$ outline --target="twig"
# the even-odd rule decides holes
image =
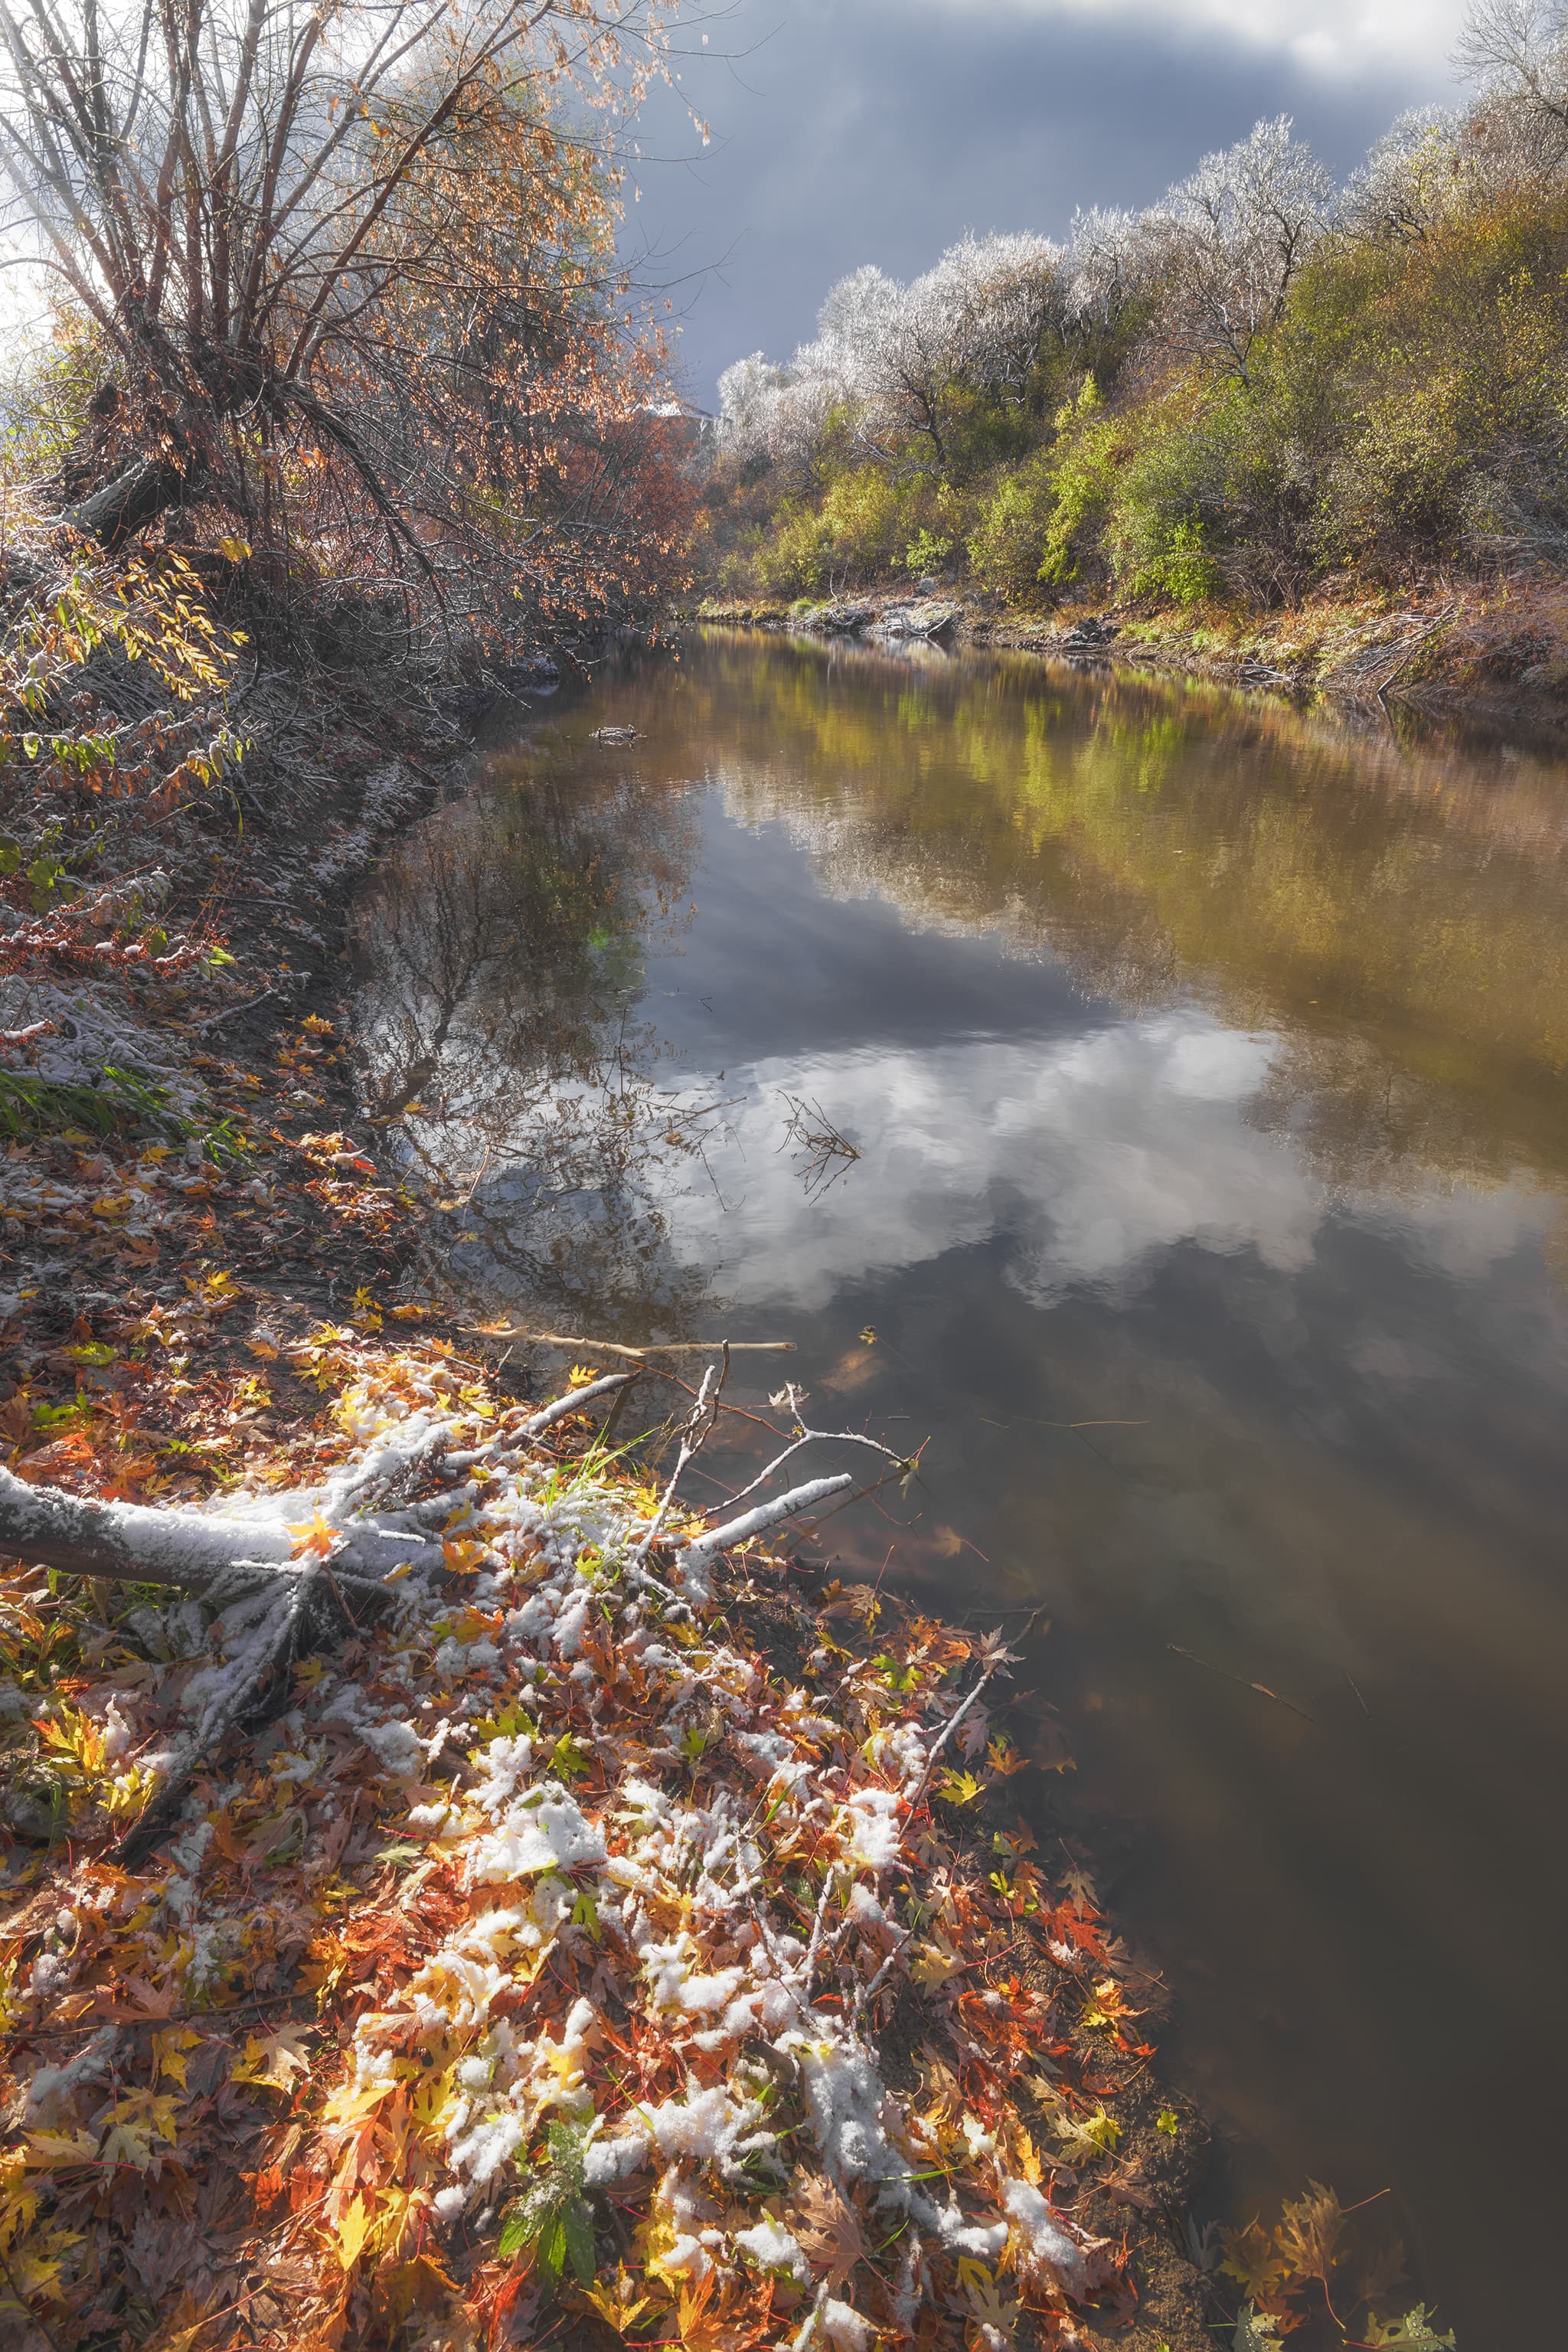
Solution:
[[[973,1689],[950,1717],[941,1735],[929,1753],[920,1780],[910,1800],[911,1813],[916,1810],[928,1786],[939,1758],[964,1717],[974,1705],[994,1675],[1013,1661],[1014,1652],[1003,1648],[988,1665]],[[1037,1609],[1021,1631],[1017,1638],[1026,1639],[1044,1610]]]
[[[794,1097],[785,1092],[781,1098],[791,1107],[780,1151],[792,1145],[809,1155],[805,1173],[805,1189],[808,1199],[816,1191],[826,1191],[860,1156],[859,1149],[836,1129],[819,1103]],[[808,1124],[808,1114],[821,1123],[815,1129]],[[843,1163],[827,1174],[835,1160]]]
[[[660,1533],[674,1499],[677,1485],[687,1465],[706,1441],[716,1418],[714,1402],[710,1402],[710,1392],[715,1369],[710,1365],[705,1370],[699,1393],[682,1430],[677,1463],[654,1515],[629,1558],[633,1566],[642,1569],[654,1544]]]
[[[844,1443],[866,1446],[881,1454],[902,1474],[910,1467],[911,1456],[899,1454],[880,1442],[858,1432],[825,1432],[809,1429],[802,1423],[795,1438],[743,1487],[727,1499],[731,1505],[740,1502],[765,1483],[795,1453],[812,1443]],[[789,1392],[793,1402],[796,1392],[792,1388]]]
[[[487,1145],[481,1162],[464,1197],[463,1205],[465,1209],[471,1203],[475,1192],[489,1164],[493,1147]]]
[[[275,986],[269,985],[254,995],[195,1024],[196,1034],[205,1034],[237,1014],[260,1003],[279,992]]]
[[[1245,1688],[1250,1689],[1285,1706],[1309,1723],[1315,1719],[1297,1703],[1260,1683],[1231,1674],[1227,1670],[1215,1666],[1178,1644],[1167,1643],[1168,1651]]]

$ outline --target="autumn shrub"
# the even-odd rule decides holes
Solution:
[[[918,574],[938,572],[949,561],[953,551],[953,541],[950,538],[934,532],[928,527],[923,525],[905,547],[904,564],[907,571]]]
[[[1021,465],[1001,474],[981,503],[977,523],[966,544],[970,571],[981,585],[1015,604],[1029,604],[1038,595],[1047,537],[1058,506],[1058,477],[1050,452],[1039,452]]]
[[[198,576],[173,552],[89,561],[79,545],[14,516],[0,581],[0,1137],[133,1130],[227,1161],[243,1145],[176,1070],[165,1023],[230,960],[223,942],[214,863],[244,831],[237,792],[247,747],[227,711],[228,686],[243,647],[215,618]]]
[[[845,583],[867,582],[890,568],[900,556],[909,538],[909,489],[880,466],[868,463],[840,476],[827,488],[820,511],[835,575]]]
[[[772,528],[762,535],[750,557],[748,583],[767,596],[784,599],[820,593],[826,583],[833,545],[831,531],[821,515],[805,504],[785,506]]]
[[[1108,561],[1102,542],[1105,527],[1117,504],[1119,478],[1137,446],[1124,419],[1106,412],[1092,376],[1087,378],[1075,402],[1057,413],[1057,442],[1051,456],[1053,503],[1046,523],[1037,578],[1048,586],[1064,587],[1103,572]]]

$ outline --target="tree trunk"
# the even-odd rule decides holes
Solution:
[[[29,1485],[0,1467],[0,1551],[70,1574],[117,1581],[158,1584],[200,1599],[222,1593],[226,1601],[248,1577],[258,1582],[283,1576],[297,1558],[296,1538],[282,1519],[240,1519],[189,1511],[155,1509],[121,1502],[100,1503],[46,1486]],[[327,1561],[333,1580],[348,1589],[355,1601],[378,1598],[382,1580],[395,1565],[439,1563],[440,1542],[417,1532],[360,1522],[341,1533],[341,1548]],[[321,1567],[321,1559],[308,1557],[299,1567]]]
[[[65,511],[61,519],[83,534],[98,537],[110,551],[118,548],[182,499],[186,487],[185,477],[165,458],[140,458],[118,477]]]

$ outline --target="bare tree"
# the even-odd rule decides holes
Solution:
[[[1465,125],[1466,162],[1469,174],[1483,185],[1513,185],[1557,179],[1568,159],[1568,8],[1562,0],[1476,0],[1456,50],[1456,63],[1481,86]]]
[[[1560,0],[1476,0],[1457,46],[1455,61],[1486,86],[1506,95],[1523,98],[1568,133],[1568,10]]]
[[[109,376],[95,404],[110,475],[78,500],[72,520],[116,544],[175,502],[214,499],[264,531],[301,477],[321,474],[375,520],[390,571],[433,579],[469,490],[508,501],[515,487],[493,465],[495,432],[516,408],[591,409],[611,373],[605,351],[575,352],[558,383],[543,362],[608,253],[602,160],[551,121],[561,92],[631,101],[660,54],[657,0],[144,0],[106,10],[98,0],[0,0],[0,163],[12,221],[97,330]]]

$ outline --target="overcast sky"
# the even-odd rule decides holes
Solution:
[[[1288,110],[1336,173],[1346,173],[1399,110],[1456,97],[1448,59],[1465,0],[737,0],[727,11],[699,17],[696,1],[678,36],[683,93],[712,129],[706,153],[668,95],[650,103],[640,134],[645,157],[627,190],[627,243],[647,280],[668,285],[683,317],[684,381],[693,398],[711,407],[716,374],[734,358],[759,348],[781,358],[811,332],[820,299],[835,278],[868,260],[904,278],[924,268],[964,228],[1064,231],[1076,204],[1147,204],[1208,150],[1241,137],[1259,116]]]

